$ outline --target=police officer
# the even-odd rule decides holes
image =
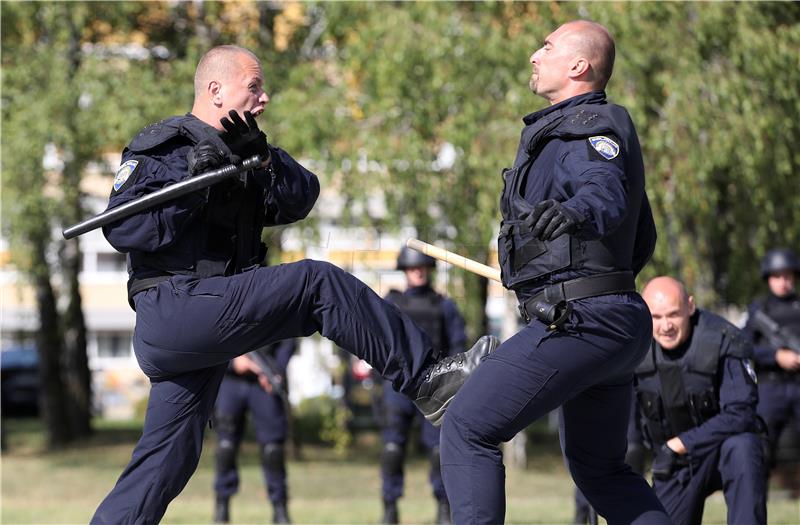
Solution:
[[[219,391],[214,412],[214,424],[218,438],[216,457],[214,487],[216,495],[214,518],[215,523],[228,523],[230,519],[229,500],[238,490],[239,480],[236,461],[236,456],[244,434],[246,413],[250,412],[260,452],[263,477],[267,487],[267,493],[273,508],[273,523],[290,523],[287,505],[287,487],[284,445],[288,429],[288,418],[286,403],[286,368],[296,346],[294,339],[288,339],[258,351],[261,355],[261,361],[256,361],[247,354],[234,358],[227,370]],[[268,365],[272,368],[268,371],[261,368]]]
[[[774,249],[767,253],[761,264],[761,276],[767,283],[769,291],[768,295],[753,302],[749,307],[745,331],[750,337],[754,345],[754,353],[759,381],[759,396],[758,413],[767,423],[769,440],[769,465],[775,468],[777,446],[783,432],[792,424],[796,435],[800,436],[800,348],[792,348],[800,338],[800,300],[796,291],[796,280],[800,270],[800,261],[793,251],[786,249]]]
[[[129,300],[137,315],[133,344],[138,363],[152,383],[142,436],[119,480],[95,512],[93,523],[157,523],[196,469],[206,426],[229,359],[277,341],[319,332],[372,365],[396,390],[412,396],[426,415],[440,420],[457,389],[498,341],[484,336],[468,353],[438,361],[430,341],[409,318],[374,294],[364,283],[329,263],[308,260],[271,267],[262,267],[266,250],[260,239],[264,225],[288,224],[305,218],[319,195],[319,180],[283,150],[269,144],[255,121],[268,103],[261,64],[252,52],[236,46],[219,46],[202,56],[195,73],[195,101],[190,114],[166,119],[141,131],[125,149],[109,200],[109,209],[218,166],[258,154],[264,167],[247,172],[242,178],[221,183],[145,210],[104,227],[104,235],[114,248],[129,255]]]
[[[437,504],[436,524],[450,523],[450,508],[441,475],[439,447],[439,429],[426,420],[408,397],[395,391],[388,382],[384,382],[382,398],[383,415],[381,469],[384,510],[383,523],[395,524],[399,522],[397,503],[403,492],[406,445],[414,419],[419,415],[421,439],[429,454],[430,464],[430,481]],[[396,268],[404,272],[408,284],[405,292],[391,290],[385,299],[397,306],[425,331],[432,341],[434,347],[444,354],[453,356],[464,350],[466,339],[464,320],[453,302],[434,291],[430,284],[431,274],[436,265],[435,259],[405,246],[399,254]]]
[[[503,286],[515,290],[526,325],[485,359],[453,400],[444,419],[441,440],[442,471],[455,523],[503,523],[505,511],[504,474],[499,444],[560,406],[562,446],[571,476],[596,511],[610,523],[668,524],[668,518],[648,483],[625,464],[626,436],[632,392],[632,371],[646,353],[651,335],[648,308],[635,291],[634,277],[651,257],[657,235],[644,187],[643,160],[633,124],[625,108],[607,102],[604,90],[613,69],[614,43],[606,28],[588,21],[574,21],[557,28],[530,59],[533,66],[530,88],[550,102],[550,107],[526,116],[514,168],[504,171],[504,190],[499,203],[503,218],[498,246]]]
[[[635,371],[635,386],[639,418],[645,445],[653,451],[653,487],[676,525],[701,525],[706,496],[717,490],[723,490],[728,509],[727,520],[729,524],[766,525],[766,493],[763,450],[756,410],[758,398],[755,372],[751,362],[752,346],[738,329],[720,317],[698,308],[681,283],[670,277],[657,277],[646,284],[642,294],[652,314],[653,338],[649,353]]]

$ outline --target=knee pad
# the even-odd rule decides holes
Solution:
[[[440,450],[438,446],[431,449],[429,457],[431,465],[432,470],[439,472],[441,469],[441,461]]]
[[[285,454],[284,445],[281,443],[268,443],[263,446],[261,450],[261,456],[262,464],[267,471],[277,471],[281,472],[285,470]]]
[[[216,456],[216,467],[218,471],[236,470],[236,448],[234,442],[229,439],[223,438],[219,440]]]
[[[383,471],[391,475],[397,475],[402,473],[404,460],[404,448],[395,443],[389,442],[384,445],[381,455],[381,466]]]

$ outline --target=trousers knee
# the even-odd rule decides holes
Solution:
[[[752,433],[743,433],[729,437],[722,443],[720,457],[721,467],[750,474],[764,464],[764,448],[758,436]]]

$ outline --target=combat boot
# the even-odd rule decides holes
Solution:
[[[384,513],[383,517],[382,524],[387,525],[397,525],[399,522],[399,515],[398,511],[397,502],[395,501],[384,500]]]
[[[288,514],[288,510],[286,502],[277,502],[273,504],[273,524],[287,524],[291,523],[291,521]]]
[[[215,501],[214,518],[214,523],[229,523],[230,519],[229,512],[229,498],[225,497],[218,496]]]
[[[495,336],[487,335],[480,338],[470,350],[443,359],[429,368],[413,402],[429,422],[436,426],[440,425],[444,416],[447,406],[469,376],[480,363],[482,359],[499,346],[499,341]]]
[[[445,499],[446,500],[438,500],[436,517],[435,522],[438,525],[452,525],[451,516],[451,511],[449,501]]]

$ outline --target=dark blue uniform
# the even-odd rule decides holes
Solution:
[[[780,298],[772,294],[750,305],[748,321],[744,329],[754,344],[754,356],[759,383],[758,389],[759,395],[758,413],[767,424],[769,439],[769,461],[774,467],[778,443],[782,434],[790,425],[794,425],[795,435],[800,436],[800,373],[782,369],[775,360],[776,347],[768,340],[768,336],[753,323],[755,310],[760,310],[778,324],[782,329],[790,331],[800,338],[800,298],[793,293],[785,297]]]
[[[383,499],[388,502],[394,502],[403,495],[404,473],[403,465],[407,441],[414,419],[419,419],[422,444],[428,449],[431,461],[430,480],[434,497],[439,501],[448,501],[441,475],[439,452],[439,429],[426,420],[410,398],[395,391],[388,382],[384,382],[382,395],[384,416],[382,435],[384,446],[381,467]],[[464,351],[466,341],[465,324],[455,304],[449,299],[441,296],[429,286],[408,288],[405,292],[391,291],[385,299],[395,304],[408,315],[429,335],[435,348],[443,355],[453,355]]]
[[[207,424],[229,359],[280,340],[320,333],[369,363],[400,392],[414,393],[424,381],[424,373],[435,361],[430,340],[409,320],[353,276],[328,263],[308,260],[271,267],[259,267],[266,253],[260,241],[262,226],[292,223],[307,216],[319,193],[319,180],[284,151],[273,147],[271,168],[249,172],[244,180],[225,182],[134,215],[104,228],[105,237],[116,249],[129,255],[129,295],[137,315],[133,344],[138,363],[152,381],[143,434],[117,484],[95,512],[94,523],[157,523],[196,469]],[[229,156],[230,150],[215,130],[191,115],[172,118],[144,129],[124,151],[109,203],[109,209],[187,177],[187,155],[200,140],[210,140]]]
[[[230,498],[238,491],[239,479],[236,457],[245,430],[246,414],[250,413],[260,451],[263,475],[267,488],[268,497],[273,504],[285,504],[288,500],[286,477],[284,446],[287,437],[288,421],[284,400],[278,390],[284,385],[273,385],[273,393],[266,392],[258,382],[258,376],[252,373],[238,374],[230,366],[222,382],[216,402],[214,414],[214,424],[218,439],[214,488],[218,498]],[[296,346],[295,340],[286,340],[268,348],[275,367],[273,372],[286,381],[286,368]]]
[[[667,440],[678,436],[688,453],[674,458],[670,475],[654,476],[654,490],[676,524],[699,525],[702,521],[705,498],[716,490],[723,490],[728,509],[727,522],[733,524],[766,524],[766,495],[763,445],[756,413],[758,397],[754,371],[751,361],[752,347],[738,329],[720,317],[699,309],[691,319],[692,331],[690,339],[676,349],[665,351],[654,341],[649,354],[636,370],[635,383],[639,420],[645,446],[657,452]]]
[[[503,523],[505,512],[504,471],[499,445],[551,411],[561,406],[561,444],[573,479],[596,510],[612,524],[633,523],[661,524],[670,522],[649,485],[625,464],[626,436],[630,411],[633,370],[647,352],[652,326],[649,310],[639,295],[629,291],[598,295],[572,301],[566,325],[552,331],[536,318],[487,357],[462,387],[445,414],[441,439],[442,469],[455,523]],[[636,132],[624,107],[606,104],[604,91],[577,96],[526,117],[514,169],[504,171],[505,186],[501,202],[503,222],[498,246],[504,285],[514,290],[523,301],[546,289],[549,296],[563,289],[558,284],[579,277],[626,271],[630,282],[651,256],[655,243],[655,228],[644,188],[644,169]],[[565,234],[549,242],[534,238],[524,219],[537,202],[553,198],[585,220],[573,235]]]

